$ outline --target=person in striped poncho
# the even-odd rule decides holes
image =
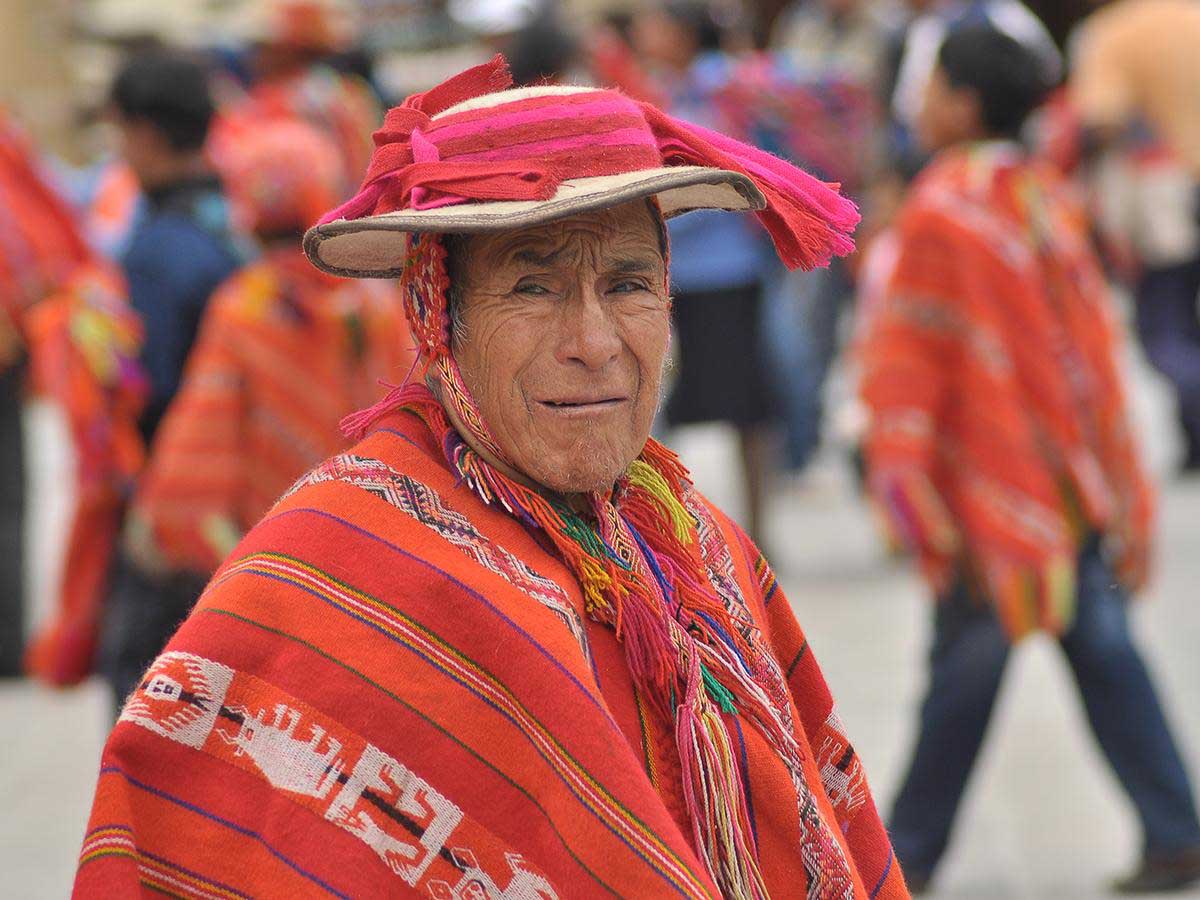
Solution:
[[[1032,56],[1013,39],[989,28],[955,31],[944,43],[922,117],[924,141],[939,152],[918,179],[895,224],[891,275],[863,313],[861,393],[871,415],[864,447],[870,485],[893,527],[915,553],[936,597],[929,686],[920,716],[920,734],[894,810],[890,833],[912,884],[926,884],[947,847],[954,816],[985,733],[1012,645],[1037,630],[1058,638],[1076,678],[1095,737],[1137,810],[1145,837],[1143,866],[1117,887],[1131,893],[1180,888],[1200,880],[1200,828],[1187,774],[1126,618],[1126,602],[1148,577],[1154,496],[1139,459],[1117,366],[1118,338],[1106,283],[1089,244],[1088,223],[1066,186],[1049,166],[1032,159],[1016,139],[1023,121],[1044,93]]]
[[[670,332],[665,217],[696,208],[756,209],[788,265],[813,267],[850,250],[855,209],[828,186],[768,155],[608,90],[561,86],[514,89],[499,57],[389,111],[363,188],[305,236],[309,259],[335,275],[398,277],[421,374],[344,424],[359,442],[304,475],[226,558],[189,618],[132,691],[106,748],[76,881],[77,897],[117,896],[145,886],[180,895],[482,898],[687,897],[907,898],[908,894],[855,752],[842,727],[820,669],[768,564],[739,527],[696,492],[681,461],[650,437]]]
[[[338,424],[346,411],[370,402],[382,381],[402,380],[414,361],[396,290],[383,282],[347,282],[315,270],[298,246],[303,230],[337,199],[342,181],[337,149],[329,138],[303,122],[279,120],[266,123],[225,160],[223,173],[239,223],[263,244],[260,258],[236,272],[215,291],[205,313],[181,383],[150,448],[150,457],[127,515],[124,547],[140,578],[153,581],[203,582],[295,479],[346,444]],[[116,691],[122,700],[178,623],[181,611],[162,604],[159,610],[139,609],[135,621],[119,623],[131,631],[159,630],[157,638],[136,642],[138,647],[154,647],[150,659],[127,654]]]

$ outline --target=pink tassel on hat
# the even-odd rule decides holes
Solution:
[[[767,199],[767,207],[755,213],[770,235],[783,262],[791,268],[811,269],[828,265],[832,258],[849,254],[855,248],[850,235],[860,219],[855,203],[837,193],[836,186],[828,185],[797,167],[766,152],[713,131],[673,118],[652,105],[641,103],[640,107],[656,137],[665,164],[684,164],[713,167],[739,172],[751,178]]]

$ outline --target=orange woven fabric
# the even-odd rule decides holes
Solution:
[[[0,111],[0,204],[6,217],[0,228],[0,369],[27,354],[29,388],[56,405],[63,413],[75,449],[75,503],[54,614],[28,645],[24,664],[28,672],[53,684],[74,684],[90,672],[102,597],[122,503],[143,459],[143,446],[135,424],[145,397],[146,383],[136,361],[142,340],[141,325],[127,303],[125,286],[120,274],[89,251],[71,209],[44,179],[32,150],[12,123]]]
[[[219,170],[224,170],[226,159],[236,152],[238,144],[269,121],[292,119],[307,123],[330,137],[336,144],[344,164],[345,179],[341,192],[349,192],[356,186],[370,159],[372,148],[370,136],[382,120],[382,111],[367,85],[359,78],[319,66],[298,74],[262,82],[254,86],[243,98],[227,107],[215,122],[209,141],[209,150]]]
[[[898,531],[916,548],[936,592],[958,576],[973,581],[992,601],[1013,639],[1037,628],[1060,634],[1072,620],[1074,558],[1080,538],[1088,531],[1104,532],[1121,576],[1133,590],[1146,578],[1154,502],[1130,430],[1116,358],[1119,334],[1104,277],[1088,243],[1087,222],[1063,181],[1047,166],[1027,160],[1014,144],[986,144],[947,151],[919,178],[897,222],[897,257],[886,287],[869,312],[861,343],[862,395],[872,414],[866,450],[872,488]]]
[[[380,381],[401,381],[411,367],[412,351],[395,288],[382,282],[345,282],[315,271],[297,248],[273,252],[236,274],[214,293],[178,393],[157,435],[131,511],[136,528],[143,524],[168,567],[205,573],[214,571],[226,554],[292,482],[320,460],[345,446],[338,422],[346,411],[366,404],[379,393]]]
[[[344,896],[719,897],[691,842],[671,730],[635,692],[623,649],[612,628],[589,618],[580,586],[541,533],[478,497],[446,464],[444,449],[417,415],[394,411],[359,444],[310,472],[243,540],[128,702],[104,752],[98,791],[76,881],[76,897],[108,897],[180,882],[224,896]],[[908,897],[856,756],[841,728],[820,670],[772,573],[739,528],[696,496],[712,573],[762,632],[787,682],[791,716],[814,806],[853,865],[853,898]],[[793,780],[753,723],[731,716],[765,882],[772,897],[804,896],[807,877],[799,853],[799,812]]]

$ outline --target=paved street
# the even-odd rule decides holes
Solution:
[[[1033,638],[1013,656],[986,752],[970,791],[936,896],[951,898],[1061,898],[1076,900],[1104,896],[1104,884],[1134,864],[1137,836],[1129,808],[1091,741],[1068,672],[1054,644]],[[879,547],[868,511],[854,493],[846,467],[831,453],[803,483],[781,486],[774,501],[772,542],[781,579],[840,703],[842,715],[871,774],[877,798],[886,810],[912,735],[914,709],[921,687],[928,612],[920,586],[903,565],[887,560]],[[60,695],[27,684],[0,685],[0,718],[5,730],[0,769],[0,896],[32,899],[65,897],[86,816],[106,722],[105,697],[95,684]],[[1162,573],[1149,598],[1135,613],[1137,631],[1150,656],[1193,771],[1200,772],[1200,502],[1200,480],[1170,483],[1164,491]],[[37,520],[39,583],[45,585],[65,500],[59,491],[66,465],[49,415],[34,415],[39,483],[48,499]],[[733,452],[728,436],[718,429],[698,429],[676,437],[704,490],[734,511],[740,499],[732,483]],[[1165,431],[1161,398],[1152,386],[1139,393],[1139,404],[1158,433]],[[1150,450],[1161,462],[1170,452],[1159,441]]]

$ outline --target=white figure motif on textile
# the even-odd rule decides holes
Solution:
[[[822,783],[833,807],[844,809],[844,815],[849,816],[867,800],[867,787],[863,767],[847,739],[841,721],[833,710],[826,722],[831,730],[822,739],[815,755]]]
[[[129,696],[119,721],[131,722],[177,742],[196,748],[202,747],[215,722],[234,673],[232,669],[219,663],[186,653],[171,651],[161,655],[150,667],[141,686]]]
[[[265,709],[252,716],[244,706],[232,709],[244,717],[238,732],[231,736],[221,729],[216,729],[218,735],[235,746],[237,755],[247,754],[275,788],[323,799],[338,781],[346,763],[338,757],[343,745],[315,723],[308,727],[308,741],[294,736],[302,716],[299,711],[284,704],[278,704],[274,707],[272,720],[268,723]],[[327,744],[323,751],[319,748],[323,740]]]
[[[463,876],[459,882],[452,886],[444,880],[432,881],[428,886],[430,896],[435,900],[556,900],[557,894],[550,883],[543,877],[525,868],[522,856],[517,853],[506,853],[505,857],[512,874],[508,884],[503,888],[499,887],[493,878],[482,869],[471,850],[456,848],[450,851],[456,863],[463,871]]]
[[[346,783],[326,812],[326,818],[353,833],[369,845],[395,873],[411,886],[415,886],[464,816],[460,809],[398,761],[373,745],[368,743]],[[419,834],[416,845],[412,840]]]

